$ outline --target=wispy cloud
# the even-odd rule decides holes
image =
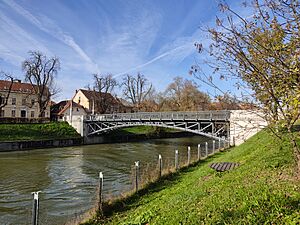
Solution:
[[[15,66],[20,67],[21,60],[24,60],[23,55],[24,54],[20,54],[25,45],[28,49],[35,47],[46,53],[50,53],[49,49],[42,44],[38,41],[22,28],[12,20],[6,16],[3,12],[0,12],[0,26],[2,30],[0,37],[0,54],[3,59],[8,62]]]
[[[70,47],[84,60],[88,63],[90,64],[90,69],[93,71],[98,70],[98,67],[85,52],[76,42],[73,37],[67,34],[57,25],[49,18],[43,15],[41,17],[42,21],[38,19],[28,11],[18,4],[12,0],[4,0],[4,2],[8,5],[14,10],[29,21],[31,23],[41,30],[61,41]]]

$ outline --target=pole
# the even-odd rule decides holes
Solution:
[[[177,171],[179,167],[178,162],[178,150],[175,150],[175,168]]]
[[[218,151],[220,151],[221,145],[221,140],[219,136],[218,143]]]
[[[213,155],[215,152],[215,140],[213,140]]]
[[[206,141],[205,146],[205,152],[207,158],[208,156],[208,143]]]
[[[198,144],[198,161],[200,160],[201,154],[200,156],[201,152],[201,146],[202,145]]]
[[[99,196],[98,209],[101,214],[102,214],[102,210],[103,194],[103,173],[101,172],[99,172]]]
[[[188,148],[188,163],[187,161],[188,165],[190,164],[191,154],[191,149],[189,145]]]
[[[162,175],[162,157],[159,153],[159,158],[158,156],[159,160],[159,179]]]
[[[32,225],[38,225],[39,211],[39,195],[40,191],[36,191],[38,192],[32,192],[33,196],[33,202],[32,217]]]
[[[138,180],[139,166],[139,161],[136,161],[135,164],[135,187],[136,193],[138,190]]]

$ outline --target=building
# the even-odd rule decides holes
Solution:
[[[87,115],[87,113],[84,107],[80,105],[73,101],[71,103],[71,100],[65,100],[51,106],[51,120],[56,121],[68,120],[66,119],[71,117],[69,116],[71,115],[74,117],[83,116]],[[72,107],[72,112],[71,110]]]
[[[97,106],[99,102],[101,105],[101,99],[106,98],[107,110],[106,108],[105,113],[127,113],[132,112],[132,107],[128,106],[125,106],[119,99],[114,97],[109,93],[101,93],[94,91],[81,89],[77,90],[76,90],[75,97],[74,95],[73,100],[74,102],[79,104],[85,108],[87,113],[90,114],[94,114],[101,113],[100,109]]]
[[[1,108],[0,117],[11,118],[20,118],[35,119],[39,118],[39,106],[37,102],[37,96],[34,92],[34,88],[31,84],[27,83],[23,83],[19,80],[12,83],[10,81],[0,80],[0,105],[5,100],[10,90],[10,92],[8,100],[7,105]],[[46,109],[44,113],[44,118],[50,118],[50,104]]]

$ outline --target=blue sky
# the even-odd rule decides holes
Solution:
[[[195,42],[205,42],[208,37],[199,30],[199,26],[213,25],[218,11],[218,2],[214,0],[177,0],[151,1],[131,0],[123,1],[113,0],[109,1],[105,0],[53,0],[49,1],[43,0],[0,0],[0,69],[14,74],[22,79],[21,62],[27,57],[30,50],[38,50],[49,56],[58,56],[61,62],[61,69],[57,77],[57,83],[63,91],[56,100],[60,100],[71,97],[76,89],[83,88],[92,82],[92,73],[113,73],[119,80],[124,73],[135,74],[140,71],[152,82],[157,90],[162,90],[177,76],[192,78],[188,73],[190,67],[199,56],[194,47]],[[202,87],[202,91],[207,91],[206,87]]]

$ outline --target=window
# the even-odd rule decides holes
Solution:
[[[31,118],[34,118],[34,111],[31,111]]]
[[[5,111],[4,110],[0,110],[0,117],[4,117],[5,115]]]
[[[16,98],[12,98],[12,105],[16,105]]]
[[[11,111],[11,116],[14,117],[16,117],[16,111],[14,110]]]
[[[4,103],[4,97],[0,96],[0,105]]]
[[[31,105],[33,106],[35,102],[35,100],[33,99],[31,99]]]
[[[78,104],[80,104],[81,99],[79,95],[78,100]]]
[[[21,116],[22,118],[26,118],[26,110],[21,110]]]
[[[22,105],[26,105],[26,98],[25,98],[23,99],[22,100]]]

